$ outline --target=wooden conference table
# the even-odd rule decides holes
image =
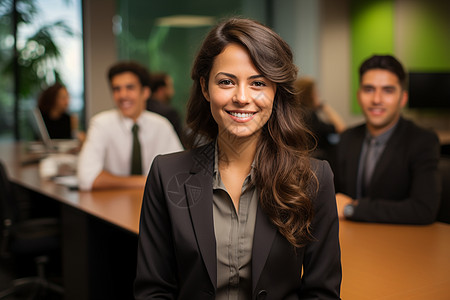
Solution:
[[[0,153],[2,160],[6,162],[10,178],[14,183],[52,199],[61,206],[63,227],[63,270],[66,299],[105,299],[105,292],[120,286],[126,291],[112,292],[107,299],[125,299],[131,296],[131,285],[135,270],[135,256],[142,194],[142,190],[113,190],[86,192],[69,190],[68,188],[40,178],[37,164],[22,166],[19,161],[24,152],[24,145],[0,144]],[[436,223],[426,226],[415,226],[372,224],[359,223],[340,220],[340,237],[342,256],[343,278],[341,290],[341,299],[348,300],[381,299],[385,300],[414,299],[420,300],[429,299],[438,300],[450,299],[450,224]]]
[[[389,225],[359,223],[342,220],[340,224],[340,237],[342,258],[343,278],[341,289],[341,297],[345,300],[370,300],[374,299],[391,300],[446,300],[450,299],[450,225],[438,222],[431,225],[423,226]]]
[[[0,159],[5,163],[10,180],[25,192],[30,193],[31,202],[35,199],[51,202],[59,208],[62,227],[62,274],[66,300],[133,299],[132,292],[132,285],[135,275],[137,238],[143,189],[105,190],[88,192],[69,189],[65,186],[57,184],[50,180],[40,178],[39,163],[21,164],[24,159],[28,160],[30,156],[24,144],[0,143]]]

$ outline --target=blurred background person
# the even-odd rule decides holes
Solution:
[[[317,143],[316,149],[313,154],[314,157],[327,160],[333,166],[335,159],[335,149],[336,145],[339,140],[339,134],[346,129],[346,124],[340,116],[331,106],[320,100],[319,95],[315,81],[309,77],[300,77],[295,82],[295,87],[297,91],[297,96],[304,114],[305,122],[311,132],[313,133]]]
[[[162,73],[153,73],[150,75],[150,79],[151,97],[147,101],[146,107],[149,111],[157,113],[163,116],[169,120],[174,128],[180,140],[183,142],[183,129],[181,119],[176,109],[170,104],[171,100],[175,93],[172,77],[169,74],[161,72]]]
[[[359,69],[359,87],[357,93],[357,99],[366,121],[343,132],[337,150],[335,175],[339,216],[353,221],[383,223],[424,225],[433,223],[436,219],[440,203],[440,185],[438,167],[440,152],[439,139],[435,133],[403,117],[402,111],[408,101],[408,77],[403,65],[393,55],[374,55],[364,60]]]
[[[78,161],[78,181],[80,190],[85,190],[119,188],[145,188],[146,178],[153,160],[157,155],[181,151],[183,148],[173,127],[167,119],[160,115],[146,110],[145,105],[151,95],[149,72],[145,65],[132,61],[119,61],[110,67],[107,73],[107,77],[115,107],[98,113],[90,119],[86,140],[82,147]]]
[[[44,90],[40,95],[38,99],[38,107],[41,113],[48,132],[51,139],[78,139],[83,142],[85,134],[78,130],[78,117],[75,115],[71,115],[68,113],[68,109],[70,101],[70,96],[66,87],[60,83],[56,83]]]

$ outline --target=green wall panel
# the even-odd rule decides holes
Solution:
[[[356,94],[359,83],[358,70],[360,65],[365,59],[374,54],[393,54],[394,50],[394,0],[350,0],[350,24],[351,28],[350,32],[351,38],[351,72],[352,112],[356,113],[360,113],[360,109],[357,103]]]
[[[430,0],[426,1],[414,0],[410,2],[412,8],[408,13],[404,27],[408,29],[404,34],[403,38],[404,44],[401,46],[404,48],[403,55],[404,63],[410,70],[421,71],[432,71],[436,72],[443,71],[449,72],[450,68],[450,1]]]

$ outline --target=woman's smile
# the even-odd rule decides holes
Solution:
[[[234,120],[238,122],[246,122],[252,120],[254,115],[257,113],[253,112],[249,112],[231,111],[227,111],[227,112],[232,118]]]

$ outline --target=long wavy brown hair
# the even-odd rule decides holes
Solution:
[[[215,59],[229,43],[237,43],[247,49],[254,65],[262,75],[277,85],[272,114],[268,121],[263,127],[255,159],[256,164],[252,181],[259,191],[259,199],[261,207],[282,235],[295,247],[302,247],[311,237],[310,227],[313,215],[312,197],[317,188],[317,181],[309,162],[309,133],[302,121],[298,108],[293,84],[297,76],[297,69],[293,62],[292,52],[288,44],[277,34],[269,28],[254,20],[239,18],[231,18],[220,23],[209,32],[202,45],[194,62],[191,75],[193,82],[190,98],[188,103],[186,120],[190,133],[188,139],[188,147],[193,148],[202,143],[215,140],[218,134],[218,127],[211,113],[209,104],[203,96],[200,82],[203,77],[207,83]]]

